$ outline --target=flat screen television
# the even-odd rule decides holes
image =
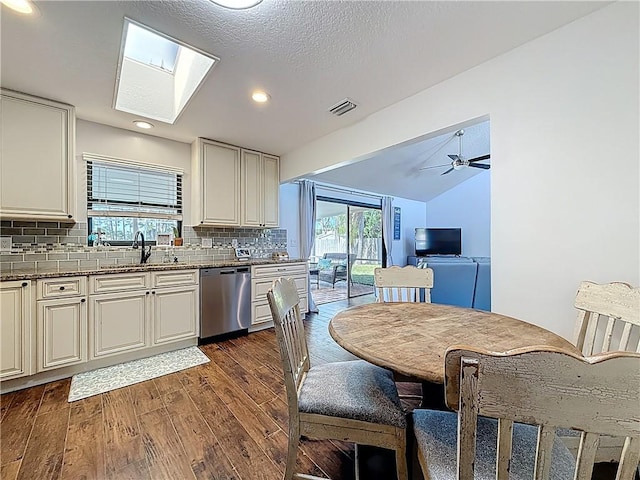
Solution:
[[[462,246],[461,241],[461,228],[415,228],[415,244],[416,256],[437,255],[461,255]]]

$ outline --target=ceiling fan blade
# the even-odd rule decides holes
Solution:
[[[470,164],[467,166],[471,167],[483,169],[490,169],[490,165],[484,164],[472,164],[474,163]]]
[[[448,157],[452,159],[454,161],[461,159],[459,155],[455,155],[449,154]]]
[[[444,175],[449,173],[455,169],[453,167],[448,170],[442,173],[441,175]]]
[[[488,155],[485,155],[468,160],[469,163],[485,160],[490,159],[490,154],[486,154]]]
[[[445,166],[449,166],[452,164],[448,163],[446,164],[431,166],[422,167],[418,170],[425,170],[429,169],[445,167]]]

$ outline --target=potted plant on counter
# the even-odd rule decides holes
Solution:
[[[183,244],[183,238],[180,237],[178,229],[175,227],[173,227],[173,234],[174,238],[173,243],[174,246],[182,246]]]

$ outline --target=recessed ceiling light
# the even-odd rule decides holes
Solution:
[[[270,98],[269,94],[263,91],[254,91],[252,94],[252,98],[255,102],[259,103],[263,103],[267,102]]]
[[[154,125],[148,122],[139,120],[137,120],[132,123],[138,127],[144,129],[150,129],[154,127]]]
[[[214,3],[226,8],[233,9],[247,9],[259,4],[263,0],[210,0]]]
[[[0,2],[9,8],[17,12],[24,14],[32,14],[34,11],[34,7],[32,3],[28,0],[0,0]]]

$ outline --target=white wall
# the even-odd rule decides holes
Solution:
[[[462,255],[473,257],[491,257],[491,212],[490,208],[491,204],[490,196],[491,190],[490,171],[483,171],[426,203],[426,226],[433,228],[462,228]]]
[[[86,221],[86,165],[82,158],[82,153],[90,153],[132,160],[139,162],[176,167],[184,169],[183,184],[183,218],[190,219],[191,191],[190,144],[183,143],[82,120],[77,120],[76,129],[76,165],[78,182],[77,215],[78,221]]]
[[[538,324],[571,338],[575,316],[573,301],[580,280],[603,282],[618,280],[640,284],[640,203],[639,160],[640,155],[639,86],[639,6],[637,2],[616,2],[609,6],[383,110],[358,123],[310,143],[282,157],[281,178],[285,180],[364,156],[386,147],[475,118],[490,115],[492,156],[491,234],[493,310]]]
[[[287,240],[288,244],[287,249],[290,258],[300,258],[299,241],[299,185],[296,183],[280,184],[279,197],[279,227],[287,230]]]
[[[393,240],[392,255],[394,265],[404,266],[407,262],[407,256],[411,255],[415,255],[415,228],[421,228],[425,227],[426,213],[426,203],[407,199],[395,197],[393,201],[393,206],[401,208],[401,240]]]

